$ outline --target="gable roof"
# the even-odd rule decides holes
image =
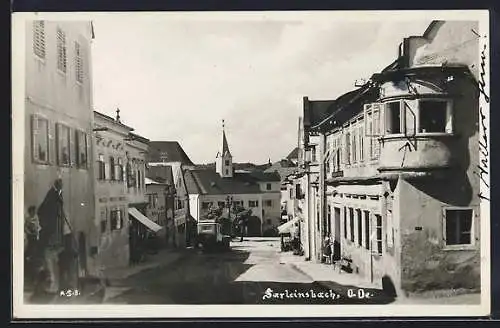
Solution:
[[[177,141],[150,141],[149,143],[148,162],[179,162],[186,165],[194,166],[193,162],[190,159],[183,149]]]
[[[159,183],[168,184],[172,186],[174,185],[174,181],[173,177],[172,168],[171,166],[166,165],[164,166],[149,166],[146,172],[146,177],[154,182]]]
[[[276,181],[280,181],[279,176],[273,173],[267,173],[256,171],[248,173],[234,173],[233,178],[222,178],[215,170],[209,169],[195,169],[191,170],[187,170],[185,176],[186,187],[189,194],[206,194],[210,195],[233,194],[257,194],[262,193],[258,182]]]
[[[298,153],[299,149],[300,148],[296,147],[289,153],[289,155],[285,158],[289,160],[294,159],[298,159]]]

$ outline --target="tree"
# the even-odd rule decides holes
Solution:
[[[234,217],[233,222],[233,226],[238,227],[240,232],[240,241],[243,241],[243,237],[245,232],[245,228],[247,227],[249,218],[250,218],[252,214],[252,210],[251,209],[247,209],[242,206],[238,205],[233,206]]]

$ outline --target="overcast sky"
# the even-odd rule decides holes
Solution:
[[[398,46],[404,37],[423,34],[430,20],[400,22],[380,21],[297,20],[196,20],[150,19],[128,17],[94,18],[95,38],[93,48],[94,105],[98,111],[114,116],[116,108],[120,107],[122,122],[135,128],[135,132],[151,140],[177,140],[195,163],[213,162],[221,143],[221,120],[225,119],[229,146],[235,162],[253,162],[258,164],[283,158],[296,146],[298,117],[302,114],[302,97],[307,95],[311,99],[333,99],[353,89],[355,80],[369,77],[396,59]]]

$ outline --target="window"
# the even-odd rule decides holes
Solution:
[[[380,215],[376,214],[375,216],[376,220],[376,237],[377,253],[380,255],[382,255],[383,248],[382,241],[382,218]]]
[[[364,129],[363,127],[359,127],[358,131],[359,141],[359,161],[362,162],[364,161]]]
[[[311,161],[314,163],[316,162],[316,148],[317,147],[313,146],[311,151],[312,155]]]
[[[87,135],[85,132],[81,131],[76,131],[76,152],[77,150],[76,157],[76,162],[78,167],[81,168],[87,168],[88,166],[88,159],[87,154],[88,154],[87,150],[89,145],[88,144]]]
[[[70,166],[70,128],[62,124],[57,124],[57,158],[59,166]]]
[[[386,217],[387,226],[386,228],[387,232],[386,239],[387,237],[386,244],[388,248],[392,248],[394,244],[394,236],[393,217],[392,212],[393,211],[389,210],[387,212],[387,219]]]
[[[362,213],[360,209],[358,209],[356,210],[357,222],[357,227],[358,241],[358,245],[362,247],[363,245],[363,239],[362,220]]]
[[[249,207],[258,207],[258,201],[249,201]]]
[[[202,209],[206,210],[209,209],[212,204],[211,202],[202,202]]]
[[[224,201],[220,201],[217,203],[219,208],[224,208],[225,206],[225,202]]]
[[[298,199],[302,199],[302,195],[301,186],[300,184],[296,184],[296,198]]]
[[[327,208],[327,219],[325,225],[325,229],[326,235],[330,235],[331,233],[331,205],[328,205]]]
[[[100,213],[100,221],[101,233],[102,233],[106,232],[107,228],[107,209],[104,207],[102,207]]]
[[[265,206],[270,207],[272,207],[273,206],[272,201],[273,200],[265,200]]]
[[[433,133],[431,132],[452,133],[451,115],[451,110],[449,109],[448,102],[444,100],[419,100],[419,132],[422,133]]]
[[[66,74],[67,66],[67,60],[66,39],[66,35],[65,33],[62,29],[58,28],[56,33],[57,37],[57,69],[62,72]]]
[[[123,162],[122,158],[117,158],[117,161],[115,165],[115,179],[118,181],[123,181]]]
[[[32,115],[32,149],[33,161],[41,163],[49,163],[49,127],[48,120],[36,115]]]
[[[225,160],[225,165],[228,166],[230,165],[230,161],[229,160]]]
[[[385,115],[386,120],[385,123],[385,130],[387,134],[398,134],[402,133],[402,121],[401,101],[395,102],[390,102],[386,104]]]
[[[110,216],[111,226],[111,230],[118,230],[122,228],[123,224],[123,215],[122,210],[118,209],[115,209],[111,211]]]
[[[354,242],[354,212],[353,208],[349,208],[349,213],[350,225],[349,223],[350,229],[350,238],[351,242]]]
[[[271,186],[272,188],[271,183],[267,183],[266,186],[266,190],[271,190]]]
[[[345,136],[345,142],[346,140],[345,149],[345,157],[344,155],[345,164],[350,164],[351,160],[351,136],[350,132],[347,132]]]
[[[106,179],[105,164],[104,154],[99,154],[97,164],[98,162],[98,179],[100,180],[104,180]]]
[[[290,199],[291,199],[295,198],[293,196],[293,190],[294,192],[293,188],[290,188],[289,193],[290,191]]]
[[[113,156],[110,156],[109,160],[110,166],[109,165],[110,176],[110,180],[114,181],[115,179],[116,181],[116,173],[115,164],[115,160]]]
[[[445,245],[468,245],[472,244],[472,239],[471,234],[472,230],[473,210],[471,209],[445,209]]]
[[[370,212],[366,210],[364,211],[365,231],[365,240],[364,238],[365,244],[365,248],[368,250],[370,250],[370,244],[371,240],[370,231]]]
[[[33,22],[33,51],[36,56],[42,59],[45,59],[45,22],[41,20],[38,20]]]
[[[270,225],[272,224],[272,220],[271,219],[267,219],[266,222],[269,226]]]
[[[228,169],[225,169],[225,175],[228,175],[229,173]]]
[[[135,187],[139,189],[141,188],[141,171],[138,169],[136,172],[137,179]]]
[[[355,128],[353,128],[351,136],[352,140],[352,153],[351,151],[352,157],[352,163],[356,163],[357,161],[357,129]]]
[[[80,83],[83,83],[83,59],[81,45],[77,42],[75,42],[75,71],[76,81]]]
[[[380,144],[378,138],[381,134],[381,129],[380,118],[381,108],[382,104],[378,103],[372,103],[370,104],[365,104],[364,107],[365,127],[364,128],[366,137],[368,137],[369,147],[368,145],[370,159],[377,159],[379,155],[380,149]]]
[[[156,194],[152,194],[152,204],[153,208],[156,208],[158,205],[158,194],[154,193]]]
[[[348,208],[344,207],[344,238],[346,239],[348,238],[347,225],[347,209]]]

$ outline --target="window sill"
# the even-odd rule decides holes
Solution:
[[[474,244],[466,244],[462,245],[445,245],[443,248],[444,251],[462,251],[475,250],[476,248]]]

